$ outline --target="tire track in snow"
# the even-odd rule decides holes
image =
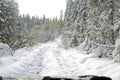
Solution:
[[[69,64],[68,60],[69,61],[70,60],[63,58],[65,57],[61,55],[63,54],[59,52],[60,53],[56,54],[56,58],[59,64],[63,70],[64,71],[64,75],[68,76],[72,76],[74,74],[71,74],[75,72],[74,71],[72,65],[75,65],[73,64]]]
[[[53,44],[53,46],[46,46],[48,47],[46,52],[43,54],[45,55],[42,63],[44,67],[42,71],[40,72],[42,76],[51,76],[56,75],[63,74],[63,68],[62,70],[61,66],[56,58],[55,54],[54,56],[54,50],[55,52],[56,48]],[[52,48],[51,49],[51,47],[52,47]]]
[[[39,74],[41,71],[43,67],[42,63],[44,58],[44,54],[43,53],[45,52],[45,48],[43,47],[41,48],[39,48],[33,51],[35,52],[31,53],[35,55],[32,56],[32,62],[31,60],[27,66],[29,67],[26,68],[26,72],[23,74],[34,75],[32,74],[36,75],[40,75]]]
[[[81,61],[79,57],[78,59],[79,56],[77,55],[75,56],[71,55],[76,53],[71,53],[70,51],[66,50],[65,49],[63,53],[62,50],[59,49],[58,51],[53,54],[55,55],[58,62],[62,69],[63,69],[65,77],[66,76],[72,76],[70,77],[75,76],[79,76],[80,73],[82,75],[84,71],[85,68],[80,68],[83,66],[81,65],[85,63],[79,62]],[[78,70],[82,69],[81,70],[81,71]]]

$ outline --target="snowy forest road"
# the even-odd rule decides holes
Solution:
[[[81,68],[81,71],[79,73],[83,74],[82,73],[84,72],[84,68],[87,69],[85,68],[87,67],[82,68],[81,67],[83,66],[79,65],[80,64],[80,60],[83,58],[81,57],[86,55],[80,54],[78,53],[80,52],[75,49],[73,49],[65,50],[64,48],[60,48],[57,44],[61,42],[50,42],[50,43],[39,45],[35,47],[28,51],[31,52],[28,54],[31,54],[26,56],[31,60],[29,61],[28,62],[27,67],[26,67],[24,75],[26,74],[31,75],[49,76],[72,76],[70,77],[74,76],[78,76],[79,75],[76,71],[80,70],[80,69]],[[80,57],[82,58],[79,58]]]
[[[118,63],[116,63],[108,59],[104,58],[99,58],[94,54],[83,54],[86,53],[82,50],[78,50],[75,48],[64,49],[64,48],[59,45],[61,45],[61,41],[56,39],[55,41],[51,41],[51,42],[37,44],[36,46],[27,48],[23,48],[16,51],[14,57],[0,58],[2,64],[0,64],[0,75],[5,76],[58,76],[73,77],[85,75],[92,75],[103,76],[107,76],[113,78],[113,80],[119,80],[120,78],[120,64]]]
[[[36,57],[32,59],[36,59],[31,62],[31,65],[35,63],[38,63],[34,65],[29,68],[33,68],[27,71],[29,71],[27,74],[31,73],[31,75],[36,74],[34,75],[47,76],[59,76],[72,77],[84,75],[91,75],[106,76],[111,77],[115,80],[119,80],[120,77],[117,75],[120,75],[120,73],[118,72],[116,72],[120,70],[120,64],[114,63],[113,61],[103,58],[102,59],[98,58],[97,58],[95,54],[84,54],[85,52],[81,50],[80,51],[74,48],[65,49],[61,47],[60,46],[61,41],[57,40],[53,42],[49,42],[41,45],[35,48],[36,49],[38,50]],[[31,70],[33,73],[30,72]],[[36,53],[35,51],[34,53]],[[38,48],[39,47],[41,48]]]

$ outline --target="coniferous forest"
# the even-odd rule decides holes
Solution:
[[[61,9],[58,16],[52,18],[48,17],[44,13],[42,16],[27,14],[20,14],[19,3],[15,0],[0,0],[0,80],[4,77],[7,78],[4,80],[9,80],[15,79],[10,77],[15,77],[16,80],[46,80],[45,78],[40,78],[48,75],[47,80],[111,80],[120,80],[120,23],[120,0],[66,0],[66,6],[65,11]],[[54,5],[53,7],[57,7],[54,3],[55,1],[49,4]],[[28,5],[31,0],[26,0]],[[37,1],[42,3],[43,0],[39,0]],[[48,7],[48,4],[42,4]],[[31,6],[34,7],[37,3]],[[53,9],[47,10],[49,11]],[[60,78],[53,78],[58,77]],[[53,1],[49,0],[47,1]],[[61,1],[63,0],[58,0]]]

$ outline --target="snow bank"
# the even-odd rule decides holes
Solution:
[[[20,59],[19,61],[19,58],[12,56],[12,49],[6,44],[0,43],[0,75],[3,76],[14,76],[18,74],[22,71],[23,71],[23,65],[22,67],[23,61],[22,63]]]
[[[0,57],[2,57],[11,56],[12,52],[11,48],[6,44],[0,43]]]

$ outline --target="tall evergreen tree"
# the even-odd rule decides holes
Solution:
[[[0,41],[6,43],[10,44],[10,42],[12,38],[14,35],[13,36],[15,29],[15,28],[18,23],[18,4],[13,0],[0,0]]]

